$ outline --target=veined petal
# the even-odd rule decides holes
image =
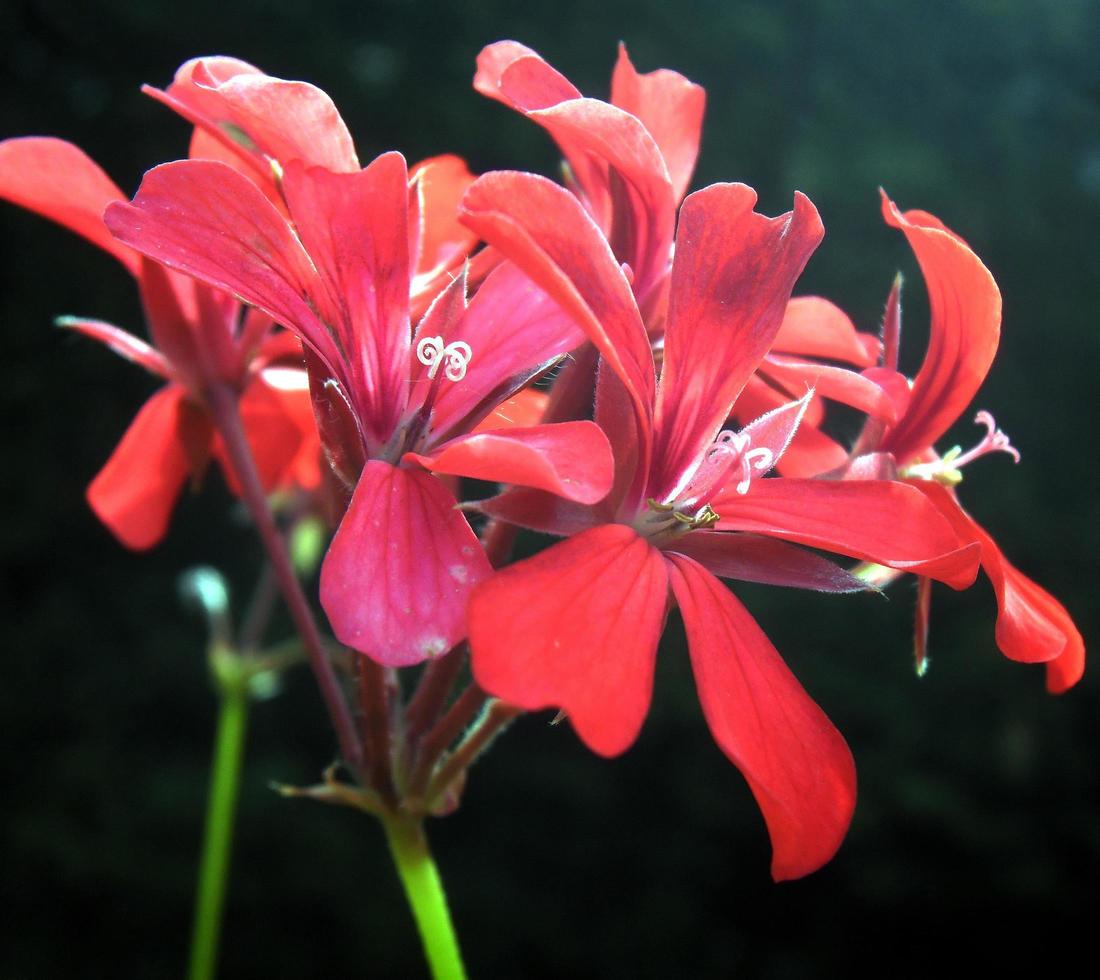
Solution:
[[[821,867],[834,856],[848,830],[856,800],[855,765],[845,740],[806,693],[750,614],[720,582],[692,560],[673,554],[667,556],[670,583],[682,614],[699,696],[709,728],[722,751],[745,776],[767,824],[773,848],[772,875],[776,882],[801,877]]]
[[[446,487],[432,475],[421,470],[399,468],[373,459],[365,464],[349,507],[337,531],[321,568],[320,599],[338,640],[386,666],[409,666],[445,653],[466,636],[466,605],[470,590],[492,572],[482,548]]]
[[[297,332],[331,366],[341,362],[335,342],[309,303],[317,305],[322,316],[332,315],[331,304],[319,291],[317,271],[288,224],[251,181],[224,164],[211,161],[177,161],[147,171],[133,203],[111,205],[105,219],[112,232],[123,241],[161,263],[239,297]]]
[[[582,742],[602,756],[614,756],[626,750],[636,739],[651,700],[655,656],[667,608],[667,575],[660,553],[624,525],[603,525],[568,539],[527,560],[508,566],[473,592],[469,614],[472,667],[476,681],[490,693],[529,711],[553,706],[565,711]]]
[[[102,343],[120,356],[141,366],[151,373],[165,380],[171,379],[172,369],[168,362],[161,353],[142,340],[116,326],[103,321],[74,317],[61,317],[56,321],[57,325],[92,338]]]
[[[638,118],[655,141],[666,163],[676,202],[682,199],[690,182],[698,154],[705,103],[705,90],[674,71],[662,69],[642,74],[637,72],[628,55],[625,44],[620,43],[618,58],[612,77],[611,103]]]
[[[850,318],[832,302],[818,296],[793,297],[787,305],[779,331],[774,341],[772,350],[804,357],[817,357],[840,361],[860,367],[869,367],[876,363],[881,344],[876,337],[857,331]]]
[[[824,234],[817,211],[808,199],[796,193],[794,211],[773,220],[753,212],[757,194],[742,184],[716,184],[688,196],[681,209],[672,274],[663,368],[657,403],[651,491],[663,500],[694,467],[722,427],[743,387],[771,346],[797,278]]]
[[[75,145],[59,139],[46,137],[25,137],[0,141],[0,197],[60,224],[112,255],[136,278],[140,273],[140,256],[110,235],[103,221],[104,210],[112,201],[125,201],[125,195],[97,164]]]
[[[718,530],[743,530],[776,537],[944,581],[956,589],[969,587],[978,572],[979,550],[971,537],[960,537],[942,515],[918,490],[898,481],[845,481],[776,478],[754,481],[747,495],[738,494],[732,484],[711,499],[711,505],[720,515]]]
[[[411,278],[408,227],[408,193],[405,160],[398,152],[381,155],[363,170],[348,174],[292,162],[286,167],[283,187],[297,234],[328,288],[333,313],[327,323],[336,331],[348,368],[348,392],[361,415],[361,421],[379,444],[384,443],[405,411],[408,394],[410,348],[409,297]]]
[[[901,421],[887,434],[881,448],[894,454],[902,465],[913,455],[934,444],[966,408],[983,382],[995,356],[999,340],[1002,298],[990,272],[962,240],[925,212],[902,212],[882,193],[882,211],[887,224],[903,231],[918,260],[927,286],[931,316],[930,338],[926,357],[914,381],[909,407]]]
[[[1045,662],[1048,666],[1048,686],[1052,693],[1061,693],[1076,684],[1084,672],[1084,647],[1083,640],[1072,619],[1061,603],[1010,563],[989,533],[964,511],[951,491],[932,481],[915,481],[912,485],[925,494],[960,533],[973,535],[981,544],[981,566],[989,578],[997,598],[998,610],[995,632],[996,645],[1008,659],[1028,663]]]
[[[403,461],[417,463],[435,472],[542,489],[579,503],[594,504],[609,493],[613,477],[613,464],[610,447],[602,430],[592,422],[575,421],[525,428],[509,428],[460,436],[426,454],[406,453]]]
[[[753,534],[703,530],[686,534],[667,549],[692,558],[714,575],[725,578],[832,593],[848,593],[868,590],[869,586],[846,570],[815,553],[777,539]]]
[[[190,468],[187,450],[180,435],[182,401],[186,396],[185,388],[177,384],[170,384],[155,393],[142,407],[107,462],[86,490],[88,502],[98,517],[127,548],[145,550],[158,543],[164,536],[171,514]]]
[[[563,537],[570,536],[606,523],[596,509],[565,500],[561,497],[543,490],[521,487],[511,487],[495,497],[464,505],[465,509],[474,510],[491,518],[532,530]]]

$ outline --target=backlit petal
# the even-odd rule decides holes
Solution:
[[[845,362],[861,367],[868,367],[877,362],[879,343],[872,335],[857,332],[850,318],[836,305],[820,296],[793,297],[788,304],[772,350],[807,357],[817,357]]]

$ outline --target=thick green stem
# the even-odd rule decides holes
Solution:
[[[233,827],[239,787],[248,712],[247,679],[240,677],[235,680],[223,680],[219,684],[219,710],[216,739],[211,771],[207,812],[195,909],[188,977],[192,980],[211,980],[215,976],[224,902],[228,877]]]
[[[441,880],[428,846],[422,819],[386,814],[382,818],[391,854],[399,874],[420,935],[433,980],[465,980],[466,975]]]

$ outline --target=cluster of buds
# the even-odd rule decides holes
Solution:
[[[370,807],[441,812],[453,804],[465,767],[501,725],[521,710],[557,709],[592,751],[614,757],[635,742],[651,699],[656,652],[671,606],[679,607],[704,716],[718,746],[747,779],[771,834],[775,879],[799,878],[830,860],[844,837],[855,805],[855,767],[845,742],[723,579],[840,593],[879,588],[905,574],[918,578],[917,659],[924,670],[932,580],[963,590],[984,570],[998,598],[995,642],[1011,660],[1046,663],[1048,689],[1063,692],[1083,674],[1083,640],[1060,603],[1013,567],[956,496],[963,466],[990,450],[1018,454],[984,411],[990,435],[971,451],[935,449],[982,385],[998,345],[1002,302],[995,281],[965,241],[927,212],[901,210],[883,193],[882,215],[911,245],[931,299],[930,344],[915,379],[900,375],[901,280],[889,290],[881,332],[861,332],[832,301],[792,293],[825,232],[814,204],[796,192],[792,211],[773,219],[758,213],[752,188],[724,182],[687,194],[699,148],[705,92],[672,70],[639,73],[621,48],[608,102],[586,97],[530,48],[500,41],[480,53],[473,87],[545,128],[565,157],[564,182],[513,170],[474,176],[458,156],[442,155],[411,166],[395,151],[361,166],[345,123],[325,93],[225,57],[190,60],[155,97],[194,126],[189,157],[150,169],[131,202],[81,150],[59,140],[29,137],[0,143],[0,196],[67,226],[116,257],[138,281],[152,344],[99,320],[63,320],[163,379],[87,492],[92,508],[125,546],[147,549],[163,538],[179,491],[217,459],[234,493],[249,489],[237,458],[250,454],[263,491],[291,488],[334,527],[320,571],[319,598],[337,641],[354,653],[337,701],[358,678],[354,737],[340,745],[354,784],[330,780],[326,791]],[[865,416],[851,448],[830,435],[829,401]],[[531,558],[508,562],[517,527],[562,539]],[[392,671],[425,664],[417,693],[404,705]],[[236,444],[219,423],[232,399],[245,437]],[[443,712],[468,653],[474,683]],[[446,751],[477,711],[481,719],[457,749]],[[499,489],[471,500],[469,479]]]

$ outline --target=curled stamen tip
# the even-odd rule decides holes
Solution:
[[[987,430],[986,436],[975,450],[981,452],[1004,451],[1013,457],[1015,463],[1019,463],[1021,458],[1019,451],[1013,447],[1007,434],[997,427],[995,420],[991,413],[985,409],[977,412],[974,420],[976,424],[983,425]]]
[[[426,336],[419,340],[416,347],[416,356],[420,362],[429,368],[427,375],[429,379],[434,379],[440,365],[444,363],[444,375],[453,382],[461,381],[465,377],[472,354],[472,349],[466,342],[458,340],[445,344],[441,336]]]

